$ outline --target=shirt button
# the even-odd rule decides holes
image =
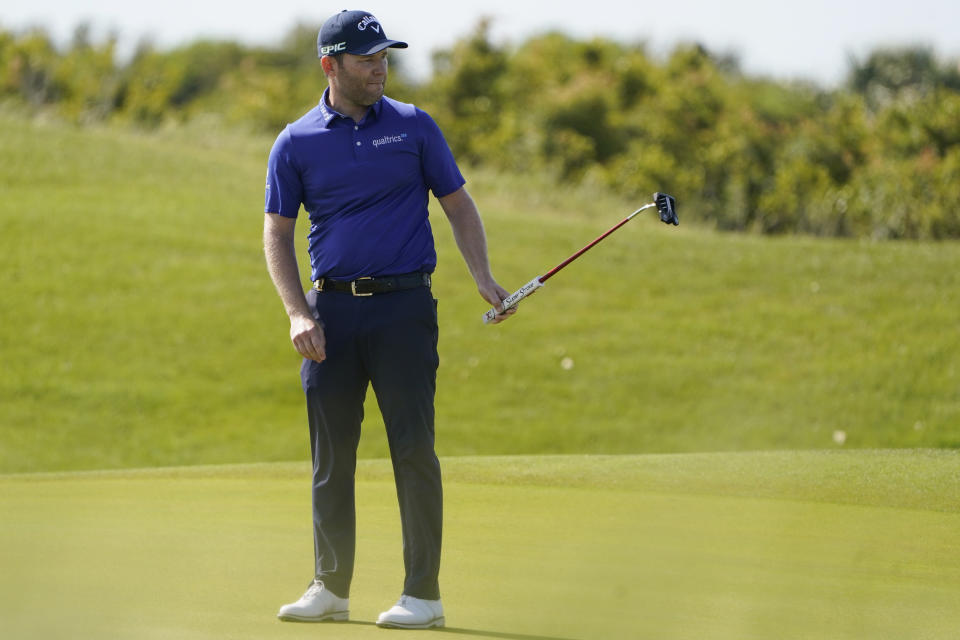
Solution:
[[[354,128],[355,130],[359,130],[359,126],[357,125],[355,125]]]
[[[356,146],[361,146],[361,142],[359,141],[357,141],[356,144]]]

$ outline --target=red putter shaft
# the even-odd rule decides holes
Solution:
[[[649,208],[657,206],[655,202],[641,207],[577,252],[545,274],[532,280],[502,301],[502,308],[505,310],[514,306],[522,299],[534,293],[547,280],[632,219],[636,215]],[[483,322],[488,323],[494,320],[497,314],[496,308],[492,308],[483,315]]]
[[[585,253],[594,246],[628,222],[638,213],[651,205],[638,210],[621,221],[574,254],[555,267],[544,275],[539,278],[539,282],[543,283],[562,269]]]

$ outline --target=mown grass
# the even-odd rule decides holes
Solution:
[[[865,451],[445,458],[446,519],[441,583],[451,637],[519,640],[668,639],[923,639],[952,637],[960,623],[960,483],[957,451]],[[329,626],[281,624],[274,616],[279,605],[298,597],[312,573],[307,463],[292,463],[0,476],[0,627],[8,638],[232,638],[383,637],[371,621],[398,596],[402,575],[398,514],[388,460],[365,460],[358,468],[358,558],[351,600],[352,624]],[[410,632],[410,638],[434,637],[436,632]]]
[[[437,442],[442,455],[659,452],[836,447],[834,432],[844,431],[846,447],[960,447],[960,244],[888,243],[727,235],[686,225],[668,229],[652,218],[638,218],[551,281],[510,322],[491,328],[479,323],[485,306],[474,290],[441,213],[433,217],[441,261],[435,279],[442,323]],[[305,459],[308,451],[295,354],[288,343],[286,319],[264,269],[260,245],[262,183],[269,140],[192,129],[144,134],[116,130],[78,129],[3,116],[0,121],[0,269],[7,276],[0,302],[0,471],[108,468]],[[468,170],[469,186],[484,213],[496,276],[510,290],[545,271],[635,208],[592,190],[560,190],[533,176],[503,176]],[[379,415],[371,399],[360,454],[368,458],[388,455]]]

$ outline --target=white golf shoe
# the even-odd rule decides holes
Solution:
[[[379,616],[376,624],[380,627],[406,629],[426,629],[434,627],[442,627],[446,624],[441,600],[427,600],[416,598],[411,596],[403,595],[393,607]]]
[[[324,588],[323,583],[313,582],[301,598],[296,602],[282,606],[276,616],[283,621],[313,622],[334,621],[347,621],[349,617],[349,599],[340,598]]]

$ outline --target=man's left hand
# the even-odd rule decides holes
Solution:
[[[489,323],[496,324],[501,322],[517,312],[517,306],[513,306],[505,311],[502,308],[502,301],[510,295],[508,291],[495,282],[491,282],[489,285],[478,287],[480,295],[492,306],[496,309],[497,315]]]

